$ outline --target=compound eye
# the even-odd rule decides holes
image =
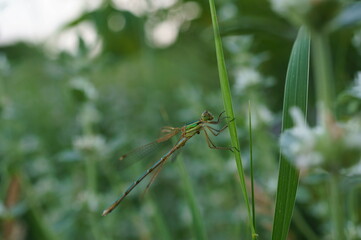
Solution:
[[[213,119],[214,118],[213,116],[209,111],[205,110],[202,114],[201,119],[204,121],[209,121]]]

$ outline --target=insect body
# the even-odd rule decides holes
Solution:
[[[208,132],[216,136],[228,127],[226,125],[220,129],[217,129],[211,126],[220,123],[223,112],[219,115],[217,120],[215,122],[213,115],[208,111],[204,111],[201,116],[199,120],[187,124],[182,127],[166,127],[162,128],[162,133],[165,134],[155,141],[151,143],[138,148],[120,157],[120,161],[134,154],[151,145],[167,141],[180,133],[180,136],[176,144],[161,158],[152,166],[147,170],[136,181],[132,183],[119,199],[114,202],[110,207],[103,211],[102,216],[105,216],[114,210],[127,195],[147,176],[151,173],[156,170],[156,171],[152,178],[146,188],[148,188],[160,171],[165,163],[174,153],[185,145],[189,139],[191,139],[195,135],[204,132],[207,143],[210,148],[215,149],[233,150],[232,148],[226,147],[216,147],[209,137]]]

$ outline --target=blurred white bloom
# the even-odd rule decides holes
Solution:
[[[75,149],[82,151],[95,151],[100,152],[104,149],[105,145],[105,141],[104,138],[98,135],[90,135],[86,136],[82,136],[78,137],[73,141],[73,145]]]
[[[300,169],[306,169],[312,166],[320,164],[324,160],[321,154],[315,151],[317,139],[319,135],[323,134],[324,129],[311,129],[306,122],[304,117],[300,109],[296,108],[290,109],[290,113],[293,119],[295,126],[292,128],[287,130],[281,135],[280,140],[280,144],[282,153],[290,160]]]
[[[347,138],[345,138],[346,145],[351,148],[357,148],[361,149],[361,119],[360,119],[355,118],[351,119],[343,125],[343,127],[347,133]]]
[[[171,11],[169,11],[166,17],[161,19],[154,16],[148,19],[146,26],[146,34],[149,41],[153,45],[157,47],[164,48],[169,46],[174,43],[177,39],[179,32],[189,27],[190,21],[199,17],[201,12],[201,9],[198,3],[190,1],[191,2],[186,2],[173,7]]]
[[[261,76],[259,72],[252,68],[244,68],[238,70],[235,75],[235,90],[240,92],[244,91],[248,88],[255,85],[259,84],[261,81]]]
[[[277,178],[268,178],[268,181],[264,183],[268,193],[275,193],[277,192],[278,180]]]
[[[271,0],[272,8],[277,12],[283,15],[287,15],[291,12],[298,12],[301,14],[303,14],[307,12],[310,6],[310,0]]]
[[[225,163],[224,169],[223,169],[226,173],[230,175],[233,174],[237,173],[237,167],[236,163],[233,158],[229,158]]]
[[[177,20],[171,19],[172,20],[167,20],[159,23],[152,28],[147,35],[152,44],[153,44],[158,47],[164,47],[164,48],[169,46],[175,42],[178,36],[181,24],[182,23]]]
[[[290,112],[295,124],[293,128],[287,130],[281,135],[280,144],[282,153],[297,167],[301,169],[307,169],[311,167],[318,166],[328,170],[335,171],[351,167],[358,163],[361,157],[361,120],[356,117],[345,123],[331,122],[326,126],[318,126],[311,128],[308,126],[301,112],[298,108],[291,108]]]
[[[11,70],[11,67],[7,57],[5,54],[0,53],[0,74],[4,76],[9,75]]]
[[[187,208],[185,205],[181,205],[180,213],[180,218],[185,225],[190,225],[192,222],[192,215],[188,206]]]
[[[360,54],[361,50],[361,30],[355,30],[352,38],[352,42],[354,46],[358,51]]]
[[[93,124],[99,122],[101,117],[99,112],[93,104],[90,103],[85,105],[84,106],[81,110],[80,114],[77,117],[79,121],[82,126],[88,126]]]
[[[219,19],[222,21],[224,21],[232,19],[237,15],[237,10],[238,12],[236,5],[233,3],[228,2],[228,3],[222,5],[222,6],[218,12]]]
[[[99,211],[98,207],[99,203],[99,200],[96,194],[92,192],[88,191],[84,191],[80,193],[79,196],[80,203],[85,204],[88,206],[91,211],[96,212],[94,211]]]
[[[22,152],[27,154],[28,153],[33,153],[39,150],[40,146],[40,141],[39,137],[38,137],[34,135],[27,135],[23,137],[22,137],[20,141],[19,147]]]
[[[250,50],[254,40],[254,37],[249,35],[242,35],[240,36],[226,36],[228,37],[224,39],[224,45],[227,49],[227,50],[231,51],[236,58],[237,62],[240,63],[246,63],[253,60],[252,57],[257,58],[259,58],[259,55],[254,56],[254,55],[249,53]]]
[[[85,97],[90,100],[95,100],[97,97],[97,92],[94,86],[86,79],[82,77],[76,77],[70,81],[70,86],[72,89],[81,93],[84,94]]]
[[[262,104],[252,105],[252,103],[251,102],[252,120],[252,127],[253,129],[257,129],[259,126],[260,125],[264,124],[267,125],[271,124],[273,121],[273,114],[268,107]]]
[[[359,71],[356,76],[354,81],[355,81],[354,85],[349,91],[350,94],[355,97],[361,99],[361,71]]]
[[[347,231],[349,235],[350,239],[361,239],[361,225],[358,225],[351,221],[348,221],[346,227]]]
[[[358,160],[358,164],[357,164],[349,169],[348,169],[346,174],[349,176],[357,175],[361,175],[361,158]]]
[[[0,97],[0,117],[1,117],[7,120],[14,119],[16,118],[17,113],[15,107],[15,106],[11,100],[5,96],[1,96],[3,97]]]

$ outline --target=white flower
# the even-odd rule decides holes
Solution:
[[[277,12],[278,12],[282,14],[286,13],[289,11],[293,10],[305,12],[309,7],[310,3],[310,0],[271,0],[272,8]]]
[[[11,70],[11,66],[6,55],[1,53],[0,56],[0,71],[1,75],[9,75],[9,74]]]
[[[354,81],[355,81],[354,85],[349,91],[350,94],[355,97],[361,99],[361,71],[359,71],[356,76]]]
[[[287,130],[281,135],[280,142],[281,150],[284,155],[294,163],[297,168],[302,169],[306,169],[312,166],[320,164],[323,160],[323,156],[316,151],[317,138],[325,131],[321,128],[315,129],[311,129],[306,122],[302,113],[299,108],[293,108],[289,110],[295,124],[293,128]]]
[[[77,149],[81,151],[98,151],[98,152],[103,150],[105,145],[105,141],[104,138],[98,135],[89,135],[87,136],[82,136],[78,137],[73,141],[73,145],[75,149]]]
[[[251,86],[258,84],[261,82],[261,75],[255,69],[249,68],[244,68],[238,70],[235,75],[235,87],[236,91],[240,91],[240,92],[244,91]]]
[[[312,0],[271,0],[271,3],[273,10],[281,15],[285,16],[292,20],[292,21],[301,25],[304,20],[301,19],[305,19],[312,6]]]
[[[84,204],[86,204],[87,208],[88,206],[90,210],[94,212],[97,211],[98,211],[99,199],[95,193],[90,191],[84,191],[80,193],[79,193],[78,197],[79,201],[79,203]]]
[[[325,126],[323,125],[310,128],[307,124],[300,110],[293,107],[290,112],[296,126],[287,130],[281,135],[280,142],[282,153],[297,167],[301,169],[306,169],[317,166],[332,171],[337,171],[352,167],[348,172],[357,172],[357,165],[361,157],[361,119],[356,116],[345,123],[337,122],[330,122],[330,124]]]
[[[97,92],[94,86],[86,79],[82,77],[76,77],[70,81],[70,87],[75,90],[82,92],[87,98],[91,100],[95,100],[97,97]]]
[[[92,103],[88,103],[82,107],[80,114],[77,117],[80,124],[84,126],[93,124],[99,122],[101,118],[99,111],[96,108]]]

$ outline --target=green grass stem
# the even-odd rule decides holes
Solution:
[[[209,239],[207,237],[205,228],[200,210],[198,206],[192,185],[191,181],[185,167],[182,157],[178,156],[177,161],[178,166],[180,175],[181,177],[181,182],[183,183],[185,195],[186,197],[191,211],[193,222],[194,231],[196,236],[196,239],[203,240]]]
[[[256,231],[256,219],[255,210],[254,185],[254,177],[253,158],[253,148],[252,129],[252,119],[251,106],[251,102],[249,101],[248,115],[249,117],[249,143],[250,161],[250,166],[251,184],[251,188],[252,212],[252,222],[254,227],[255,233]]]
[[[240,151],[239,153],[240,146],[238,138],[236,126],[236,122],[233,110],[231,93],[225,61],[224,56],[222,44],[218,23],[216,11],[214,0],[209,0],[211,16],[212,20],[215,42],[216,53],[219,75],[220,84],[222,93],[223,101],[226,113],[229,118],[234,120],[229,122],[228,126],[231,138],[232,146],[239,151],[234,151],[234,152],[238,173],[240,179],[241,187],[246,205],[249,220],[251,229],[252,238],[256,239],[255,229],[253,225],[251,210],[248,196],[246,187],[244,171],[242,163],[241,156]]]
[[[318,119],[321,124],[326,124],[326,119],[328,115],[334,116],[334,104],[332,103],[334,98],[333,79],[330,49],[328,39],[326,34],[321,32],[312,32],[312,55],[316,88],[318,108]]]
[[[312,50],[313,63],[316,86],[318,109],[318,119],[319,123],[328,128],[330,119],[335,119],[335,106],[333,70],[331,60],[331,55],[329,43],[328,34],[322,31],[313,31],[312,34],[313,43]],[[332,223],[332,233],[333,239],[346,239],[344,229],[345,224],[343,206],[340,195],[340,178],[337,172],[330,172],[330,208]]]
[[[345,235],[344,226],[345,226],[344,221],[345,223],[343,207],[342,195],[340,188],[340,177],[341,176],[336,173],[331,173],[330,176],[330,185],[329,183],[330,191],[330,200],[329,198],[330,203],[329,208],[330,208],[332,223],[333,225],[331,229],[332,237],[332,239],[338,240],[339,239],[347,239]]]

